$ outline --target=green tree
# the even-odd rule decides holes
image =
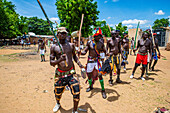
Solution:
[[[35,34],[44,35],[51,35],[52,33],[50,30],[50,28],[48,22],[46,20],[40,19],[36,17],[30,17],[29,19],[28,17],[27,23],[28,27],[28,31],[30,32],[34,32]]]
[[[96,24],[96,21],[98,18],[99,11],[97,11],[97,2],[95,2],[92,0],[56,0],[56,4],[58,12],[58,15],[60,19],[60,25],[63,26],[67,27],[69,29],[70,33],[76,30],[79,30],[79,28],[81,21],[81,17],[83,13],[84,15],[84,22],[82,28],[82,36],[87,37],[92,31],[92,30],[91,26]]]
[[[160,27],[166,27],[170,25],[169,18],[165,19],[166,18],[161,18],[163,19],[158,20],[160,19],[156,19],[153,24],[153,27],[151,27],[155,30],[156,29],[160,29]]]
[[[28,18],[26,17],[20,16],[19,21],[19,29],[22,34],[26,33],[24,32],[28,33]]]
[[[120,30],[120,35],[123,39],[123,33],[126,32],[127,32],[127,26],[123,26],[121,22],[116,26],[116,30]]]
[[[17,36],[17,35],[21,35],[21,31],[20,33],[18,24],[19,22],[19,17],[18,19],[19,15],[15,12],[15,5],[12,4],[12,2],[8,2],[7,0],[0,0],[0,38],[13,38]]]

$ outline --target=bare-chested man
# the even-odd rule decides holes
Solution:
[[[72,95],[73,95],[74,106],[73,113],[78,113],[77,110],[78,105],[80,97],[80,86],[78,80],[73,77],[74,72],[75,74],[74,65],[72,59],[78,64],[80,68],[83,68],[83,66],[78,59],[78,58],[75,53],[75,45],[72,43],[68,43],[70,42],[66,41],[67,32],[65,27],[60,27],[59,29],[58,27],[57,35],[59,39],[59,41],[61,45],[62,50],[64,54],[62,56],[62,53],[58,44],[55,44],[51,47],[50,52],[50,65],[55,67],[56,64],[59,67],[56,69],[55,76],[55,85],[54,83],[55,88],[54,91],[57,103],[53,109],[54,113],[55,112],[60,108],[60,101],[62,94],[64,91],[66,85],[68,85],[70,87]],[[65,63],[65,61],[68,65],[67,67]]]
[[[117,71],[117,77],[116,81],[117,83],[121,83],[122,81],[120,79],[120,71],[121,67],[120,62],[120,58],[119,53],[121,53],[121,51],[120,38],[116,38],[116,37],[118,33],[114,30],[110,32],[112,33],[111,34],[112,38],[107,41],[107,47],[106,45],[107,50],[110,49],[109,53],[111,58],[113,62],[113,66],[116,65]],[[110,74],[110,78],[109,83],[111,85],[113,85],[112,72],[111,70]]]
[[[144,32],[142,35],[142,39],[138,40],[137,47],[135,50],[135,51],[139,49],[136,59],[136,62],[132,72],[132,75],[129,77],[132,78],[134,77],[134,74],[138,66],[142,63],[142,68],[141,79],[144,80],[146,79],[143,77],[145,70],[147,66],[148,50],[150,54],[151,50],[151,45],[150,47],[151,43],[150,40],[148,38],[148,33]]]
[[[92,77],[96,76],[94,75],[96,71],[97,77],[98,75],[99,77],[99,80],[101,85],[102,91],[101,89],[102,96],[105,100],[106,96],[107,98],[104,87],[104,83],[102,75],[99,76],[99,75],[98,72],[100,72],[101,67],[102,63],[100,59],[100,52],[103,51],[104,51],[106,55],[107,52],[106,49],[104,45],[104,43],[103,43],[99,40],[101,37],[102,33],[100,27],[99,29],[99,33],[96,32],[93,36],[94,36],[94,39],[91,40],[87,42],[86,46],[84,50],[85,51],[82,51],[81,55],[85,55],[89,50],[88,62],[87,63],[87,67],[86,71],[88,76],[89,88],[87,88],[86,92],[88,92],[92,90],[93,89],[92,82]]]
[[[132,56],[132,50],[135,56],[136,55],[134,49],[134,37],[132,37],[131,44],[130,56],[131,54]]]
[[[39,48],[40,50],[41,62],[45,61],[45,55],[44,55],[46,51],[46,47],[44,41],[40,38],[39,40],[37,54],[39,52]]]
[[[124,35],[124,37],[122,41],[122,45],[123,49],[122,52],[123,56],[122,57],[123,59],[122,64],[124,67],[124,71],[126,71],[126,64],[128,64],[127,57],[128,59],[129,49],[129,43],[128,34],[126,32],[122,35]]]
[[[154,44],[155,46],[153,46],[152,56],[149,64],[149,69],[150,71],[154,71],[154,68],[158,60],[158,56],[160,57],[161,54],[160,54],[159,47],[158,47],[158,39],[156,37],[157,34],[156,33],[153,33],[153,36],[154,36],[154,41],[155,41],[155,44]],[[153,66],[151,67],[151,65],[154,58],[154,63]],[[157,56],[157,51],[158,51],[158,56]],[[156,50],[158,50],[156,51]]]

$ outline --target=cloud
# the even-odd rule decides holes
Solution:
[[[155,12],[155,15],[164,15],[165,13],[161,10],[157,11],[159,12]]]
[[[114,2],[118,2],[120,0],[111,0]]]
[[[170,16],[167,17],[170,19]]]
[[[134,26],[132,25],[126,25],[128,28],[132,28]]]
[[[135,19],[133,20],[129,19],[131,20],[126,20],[122,21],[122,24],[138,24],[139,21],[140,23],[141,24],[145,24],[149,21],[147,20],[141,20]]]
[[[110,17],[106,18],[108,19],[112,18]]]
[[[104,18],[102,21],[106,21]]]
[[[59,18],[55,17],[50,18],[50,20],[54,22],[56,21],[59,21]]]
[[[114,25],[112,24],[108,25],[111,27],[114,27]]]
[[[104,3],[107,3],[109,1],[104,1]]]

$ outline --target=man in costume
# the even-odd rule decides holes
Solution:
[[[126,71],[126,64],[128,64],[127,57],[128,59],[129,49],[129,41],[127,32],[126,32],[122,35],[124,35],[124,37],[122,41],[122,45],[123,49],[122,51],[123,57],[122,55],[123,60],[121,65],[125,66],[124,67],[124,71]]]
[[[87,88],[86,92],[88,92],[92,90],[93,89],[92,82],[93,80],[91,79],[95,77],[93,76],[97,76],[99,77],[99,80],[101,85],[102,91],[101,89],[102,96],[105,100],[106,96],[107,98],[104,87],[104,83],[102,75],[98,76],[98,73],[99,73],[101,69],[102,63],[100,59],[100,52],[103,51],[104,51],[106,55],[107,52],[103,42],[100,41],[100,40],[102,33],[101,29],[100,28],[96,28],[95,30],[95,34],[93,36],[94,38],[92,40],[88,41],[84,50],[84,51],[81,52],[81,55],[85,55],[89,50],[89,54],[87,64],[86,71],[88,76],[89,88]]]
[[[134,49],[135,51],[139,49],[136,59],[135,65],[133,69],[132,74],[130,77],[132,79],[134,76],[134,74],[138,66],[140,66],[141,62],[142,64],[142,70],[141,77],[139,77],[143,80],[145,80],[145,78],[143,77],[145,70],[147,66],[148,51],[150,54],[151,50],[151,45],[150,47],[151,43],[150,40],[148,38],[148,33],[146,32],[145,31],[142,35],[142,39],[138,40],[137,47],[138,48]]]
[[[131,54],[132,56],[132,50],[135,56],[136,55],[134,49],[134,37],[132,37],[131,44],[130,56]]]
[[[38,53],[40,49],[41,62],[45,61],[45,55],[44,55],[46,51],[46,47],[44,41],[40,38],[39,40],[37,53]]]
[[[154,42],[152,43],[156,42],[155,43],[154,45],[156,46],[153,46],[152,56],[149,64],[149,69],[150,71],[154,71],[154,68],[157,63],[158,59],[159,57],[160,59],[160,55],[161,55],[159,50],[158,43],[158,39],[156,37],[157,34],[155,33],[153,33],[154,38]],[[151,66],[153,60],[154,58],[154,63],[152,67]],[[157,52],[158,50],[158,54],[157,56]],[[157,50],[157,51],[156,52],[156,50]]]
[[[67,85],[70,87],[72,95],[73,95],[73,99],[74,103],[73,113],[78,113],[77,110],[78,105],[80,97],[80,87],[79,83],[77,79],[73,77],[73,73],[74,75],[75,73],[74,65],[72,59],[78,64],[80,68],[83,68],[83,66],[78,59],[78,58],[75,53],[75,45],[72,43],[68,43],[70,42],[66,41],[67,32],[65,27],[59,27],[57,33],[58,38],[61,45],[61,47],[57,44],[52,45],[51,49],[50,50],[50,65],[55,67],[56,64],[59,67],[56,69],[55,76],[55,82],[54,87],[55,87],[54,91],[57,103],[53,109],[54,112],[58,111],[58,110],[60,107],[60,100],[63,92],[64,92],[66,84]],[[63,52],[65,54],[62,54],[62,50]],[[67,62],[67,66],[66,64]]]
[[[107,41],[107,47],[106,45],[107,51],[109,48],[109,54],[111,58],[113,65],[113,66],[115,65],[117,69],[117,77],[116,81],[117,83],[121,83],[122,81],[120,79],[120,71],[121,67],[120,62],[120,58],[119,53],[121,53],[121,49],[120,38],[117,37],[116,39],[116,37],[118,33],[114,30],[110,32],[112,33],[111,34],[112,38]],[[113,85],[112,72],[112,70],[110,73],[110,77],[109,84],[112,85]]]

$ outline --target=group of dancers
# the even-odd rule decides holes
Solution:
[[[120,74],[121,66],[123,66],[125,72],[126,70],[126,66],[128,63],[129,48],[129,44],[128,33],[125,32],[123,35],[123,38],[121,38],[119,30],[115,30],[111,31],[111,38],[107,40],[106,48],[102,36],[102,32],[100,28],[96,28],[92,39],[88,41],[85,47],[81,52],[79,51],[79,55],[86,55],[88,52],[88,57],[86,66],[81,63],[76,53],[77,49],[75,43],[70,43],[67,39],[67,31],[65,27],[59,27],[57,31],[57,36],[59,40],[60,45],[58,44],[53,44],[50,50],[50,65],[55,67],[57,65],[55,72],[55,78],[54,89],[55,97],[57,102],[53,110],[55,113],[60,107],[60,101],[62,94],[65,90],[65,86],[68,86],[73,96],[74,107],[73,108],[73,113],[78,113],[77,109],[80,98],[80,83],[78,79],[74,77],[75,71],[75,67],[73,61],[74,60],[78,65],[81,69],[86,69],[86,74],[87,72],[89,86],[86,90],[86,92],[90,92],[93,88],[94,81],[98,79],[100,83],[101,87],[101,93],[103,98],[106,99],[107,97],[104,86],[104,82],[103,75],[110,74],[109,84],[113,86],[113,81],[112,77],[115,72],[117,76],[115,83],[121,83]],[[158,46],[158,41],[155,37],[156,34],[154,33],[154,37],[151,37],[151,30],[147,30],[142,34],[142,38],[138,40],[136,48],[134,50],[134,39],[132,38],[131,44],[131,48],[134,53],[138,50],[135,65],[133,69],[132,74],[129,78],[133,78],[136,70],[138,66],[142,63],[142,68],[141,79],[144,80],[146,79],[143,76],[146,69],[147,65],[149,65],[149,70],[154,72],[154,67],[156,64],[158,59],[157,55],[160,57],[160,52]],[[151,65],[153,58],[155,61],[152,67]],[[106,61],[102,60],[106,55]],[[156,49],[159,53],[157,54]],[[150,58],[148,61],[148,56]]]

